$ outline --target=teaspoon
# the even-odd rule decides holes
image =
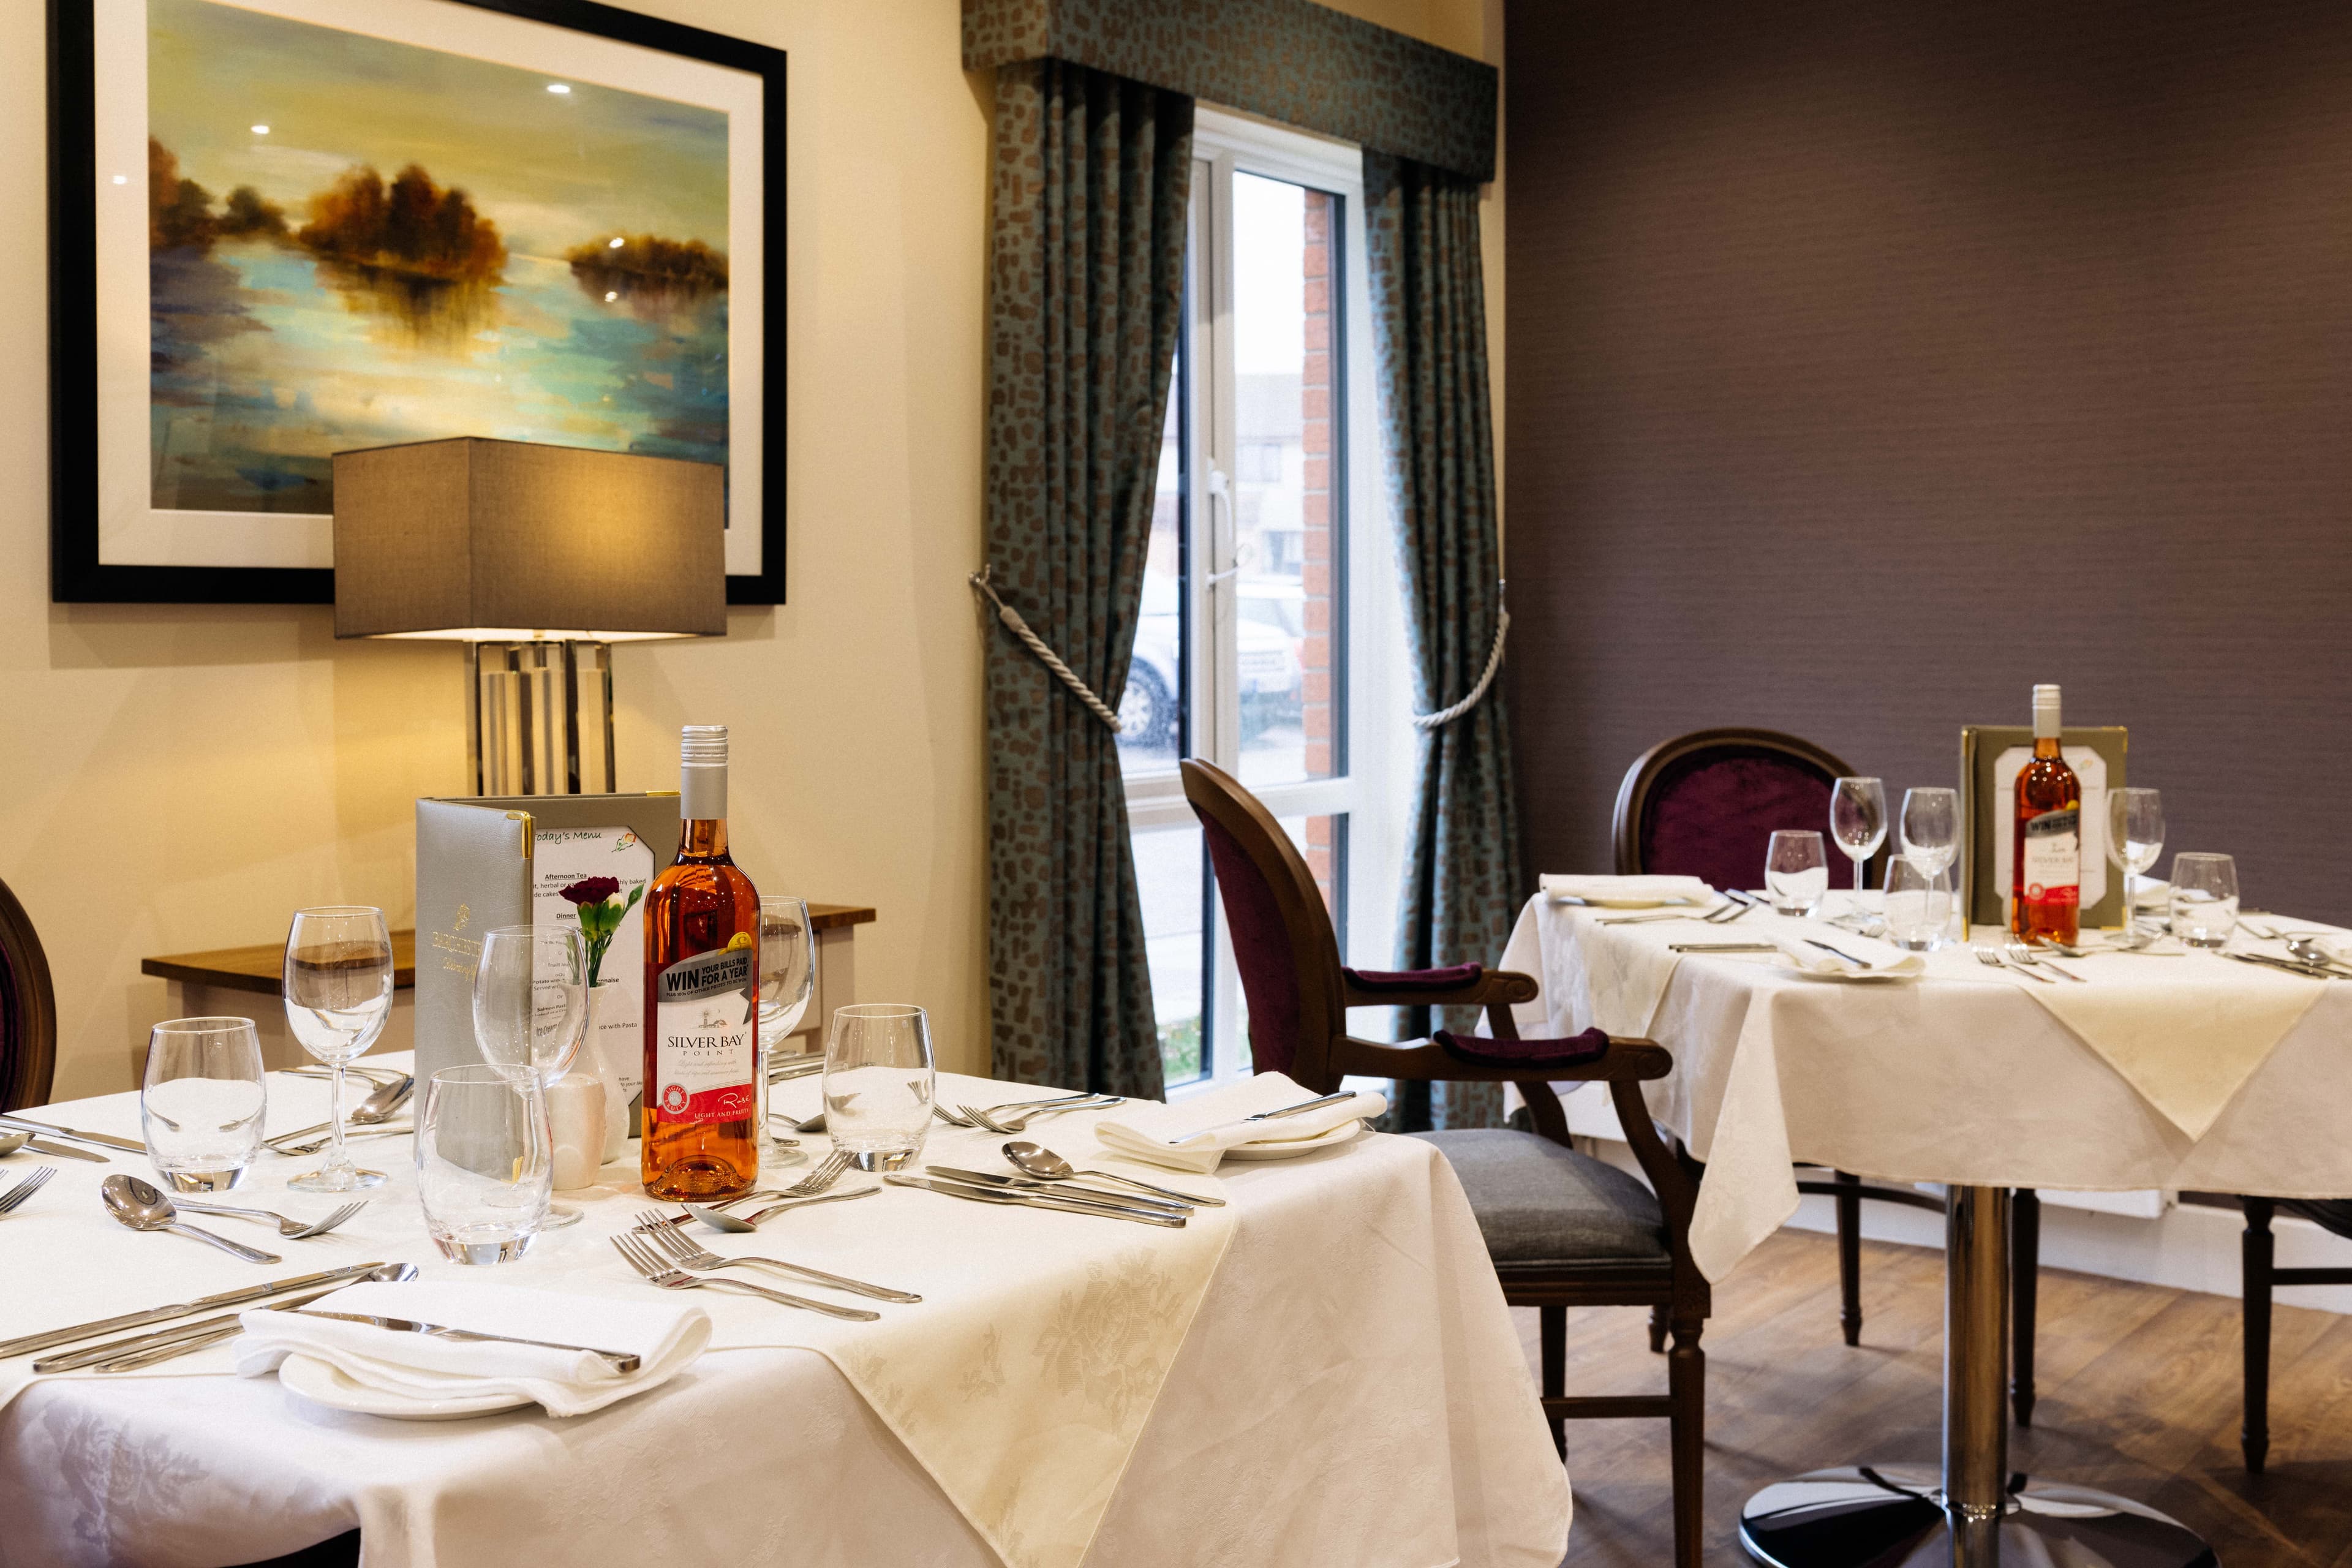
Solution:
[[[161,1230],[201,1239],[247,1261],[263,1264],[281,1263],[281,1257],[250,1247],[179,1221],[173,1201],[157,1187],[125,1173],[107,1176],[101,1184],[102,1201],[114,1218],[131,1228],[142,1231]]]
[[[352,1112],[346,1121],[346,1127],[369,1126],[385,1121],[409,1097],[415,1084],[413,1076],[404,1076],[373,1090]],[[333,1122],[323,1122],[313,1126],[273,1136],[266,1141],[272,1147],[318,1133],[331,1131]]]
[[[1097,1168],[1078,1169],[1055,1152],[1031,1142],[1015,1141],[1005,1143],[1001,1150],[1010,1163],[1028,1175],[1048,1183],[1069,1180],[1083,1175],[1113,1181],[1189,1205],[1224,1206],[1224,1199],[1165,1188]]]
[[[789,1209],[817,1204],[862,1198],[878,1192],[879,1187],[868,1186],[774,1204],[747,1217],[740,1217],[692,1203],[681,1205],[688,1213],[714,1228],[726,1233],[740,1234],[755,1231],[760,1224]]]

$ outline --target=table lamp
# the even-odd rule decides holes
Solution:
[[[609,644],[618,641],[725,635],[724,471],[718,466],[648,456],[462,437],[334,454],[335,637],[454,640],[469,644],[469,759],[475,793],[495,795],[615,791]]]

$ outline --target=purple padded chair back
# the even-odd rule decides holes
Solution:
[[[1267,879],[1234,836],[1214,819],[1202,816],[1201,820],[1246,1002],[1255,1071],[1288,1071],[1297,1058],[1300,1008],[1298,978],[1280,910]]]
[[[47,960],[28,915],[4,882],[0,882],[0,1111],[44,1104],[49,1100],[53,1080],[57,1025],[54,995]]]
[[[1718,730],[1683,736],[1654,748],[1629,769],[1617,802],[1617,869],[1623,874],[1696,875],[1717,888],[1759,888],[1770,834],[1781,828],[1804,828],[1826,834],[1834,779],[1852,771],[1842,760],[1800,739],[1766,731]],[[1833,866],[1841,860],[1836,847],[1824,842]]]

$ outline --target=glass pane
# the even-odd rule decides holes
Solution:
[[[1131,776],[1174,770],[1182,736],[1181,715],[1184,690],[1181,531],[1182,516],[1180,403],[1183,385],[1183,367],[1180,350],[1165,422],[1136,640],[1118,712],[1122,727],[1118,743],[1123,774]]]
[[[1340,468],[1335,416],[1335,344],[1340,342],[1334,238],[1339,232],[1338,197],[1284,182],[1237,173],[1234,179],[1235,441],[1233,489],[1236,530],[1236,671],[1240,707],[1240,778],[1252,786],[1334,776],[1344,769],[1340,557],[1334,531],[1333,477]]]
[[[1204,962],[1203,847],[1201,830],[1196,826],[1139,831],[1131,836],[1165,1079],[1171,1086],[1196,1079],[1206,1070],[1203,1026]]]

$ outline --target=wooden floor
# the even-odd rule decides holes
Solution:
[[[2275,1310],[2270,1467],[2260,1479],[2242,1471],[2238,1446],[2241,1394],[2239,1308],[2236,1300],[2044,1269],[2041,1286],[2039,1402],[2031,1431],[2011,1430],[2011,1468],[2126,1493],[2168,1511],[2215,1544],[2223,1568],[2352,1568],[2352,1317],[2282,1306]],[[1812,1468],[1860,1462],[1934,1464],[1939,1445],[1942,1275],[1940,1252],[1865,1242],[1863,1345],[1846,1348],[1838,1331],[1834,1245],[1829,1237],[1781,1231],[1716,1291],[1717,1311],[1707,1327],[1706,1562],[1730,1567],[1749,1563],[1736,1539],[1739,1506],[1756,1488]],[[1628,1420],[1569,1424],[1568,1467],[1576,1497],[1567,1568],[1656,1568],[1671,1560],[1666,1423]],[[1664,1391],[1664,1359],[1650,1354],[1641,1310],[1570,1311],[1566,1387],[1573,1394]],[[1538,1314],[1515,1312],[1533,1365]]]

